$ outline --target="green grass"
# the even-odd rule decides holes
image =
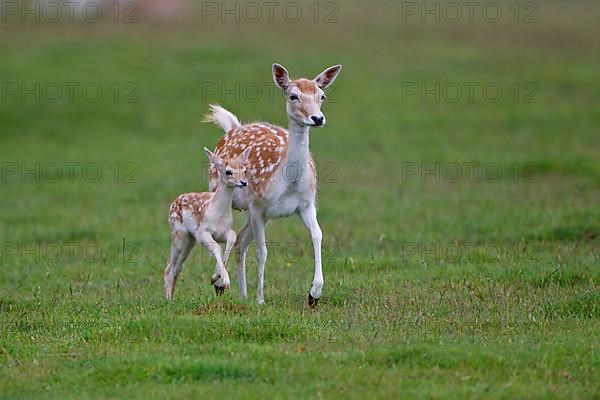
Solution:
[[[98,103],[63,99],[55,103],[10,97],[0,105],[0,156],[3,178],[0,188],[0,244],[0,398],[192,398],[599,398],[600,266],[599,258],[600,210],[600,92],[597,5],[584,1],[569,3],[543,2],[537,24],[402,23],[399,4],[387,2],[371,10],[357,2],[340,3],[339,23],[224,24],[194,20],[132,24],[0,24],[1,83],[98,82],[104,94]],[[330,64],[345,64],[325,110],[329,125],[311,133],[311,147],[320,167],[319,218],[324,232],[325,290],[317,311],[311,314],[305,303],[312,276],[310,240],[296,218],[272,222],[266,235],[272,246],[266,269],[265,306],[255,305],[255,263],[251,249],[248,272],[250,300],[244,304],[238,296],[235,267],[230,262],[233,290],[219,299],[208,284],[213,267],[205,251],[197,247],[187,264],[170,305],[164,298],[162,275],[169,249],[167,206],[180,192],[206,190],[204,146],[213,147],[222,132],[199,122],[209,103],[219,102],[246,121],[262,119],[286,125],[281,96],[268,97],[271,62],[282,62],[293,75],[315,75]],[[481,100],[452,102],[401,98],[405,83],[497,82],[508,92],[511,84],[533,82],[539,87],[537,103],[514,102],[508,94],[496,103]],[[497,180],[464,177],[457,182],[404,175],[403,165],[495,163],[504,174]],[[265,91],[258,101],[202,93],[207,82],[228,85],[258,83]],[[110,86],[115,83],[139,86],[138,103],[114,102]],[[37,173],[21,176],[22,165],[33,168],[61,164],[63,177],[36,181]],[[95,183],[81,170],[92,162],[103,174]],[[77,162],[72,180],[63,164]],[[240,227],[244,216],[237,213],[235,226]],[[17,165],[17,176],[5,169]]]

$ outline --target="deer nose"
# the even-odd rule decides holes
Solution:
[[[247,181],[240,181],[241,186],[246,187],[247,185]]]
[[[311,115],[311,119],[317,127],[323,124],[324,117],[322,116],[317,116],[313,115],[312,117]]]

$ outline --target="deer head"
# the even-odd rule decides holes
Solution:
[[[234,159],[224,159],[218,156],[213,152],[206,148],[203,148],[210,162],[217,170],[221,183],[225,186],[231,188],[237,187],[242,188],[247,186],[246,169],[247,160],[251,149],[247,148],[240,156]]]
[[[283,90],[286,100],[286,108],[289,119],[301,126],[321,127],[326,123],[326,118],[320,109],[325,98],[324,90],[334,82],[342,67],[341,65],[336,65],[326,69],[312,80],[302,78],[291,81],[288,71],[281,65],[276,63],[272,65],[273,78],[277,86]]]

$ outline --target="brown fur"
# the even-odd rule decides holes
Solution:
[[[197,221],[202,220],[208,204],[210,200],[214,195],[214,192],[203,192],[201,193],[187,193],[179,195],[173,202],[170,207],[169,218],[170,223],[173,224],[176,222],[183,223],[183,210],[188,209],[194,216]]]
[[[317,89],[318,89],[317,85],[315,81],[303,78],[295,80],[291,83],[296,86],[302,93],[314,95],[317,93]]]
[[[217,144],[215,152],[218,156],[229,159],[238,157],[247,147],[251,148],[248,158],[247,168],[249,181],[248,186],[251,192],[259,196],[264,196],[267,191],[275,173],[282,173],[277,168],[285,157],[288,146],[288,132],[280,127],[266,123],[252,123],[230,130]],[[313,172],[314,182],[313,186],[316,190],[316,170],[314,161],[311,154],[309,160],[310,167]],[[211,179],[217,179],[217,170],[211,167]]]

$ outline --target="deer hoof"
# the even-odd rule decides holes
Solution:
[[[225,289],[225,287],[221,286],[214,285],[215,291],[217,296],[222,295],[224,293]]]
[[[314,298],[309,291],[308,298],[308,305],[311,310],[315,310],[319,299],[318,298]]]

